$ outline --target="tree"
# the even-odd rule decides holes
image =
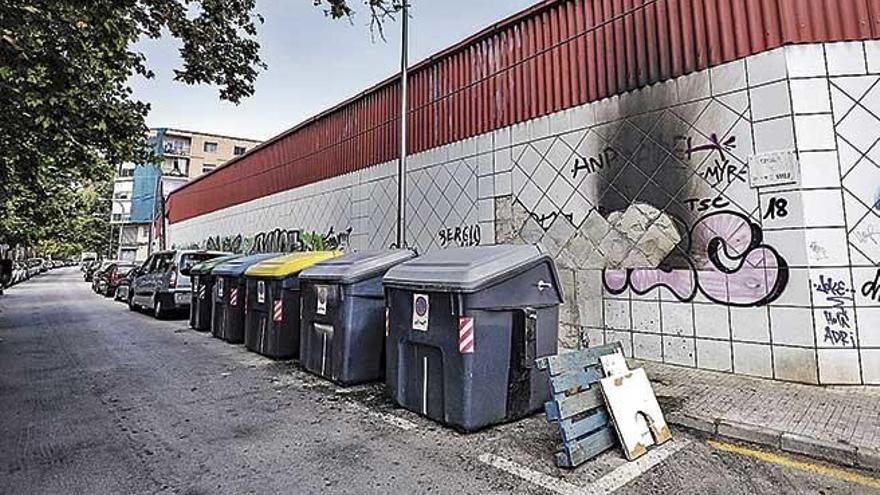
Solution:
[[[95,185],[111,180],[115,167],[126,162],[145,163],[157,160],[145,144],[147,131],[145,120],[150,105],[134,100],[127,82],[132,75],[153,77],[144,56],[131,47],[141,38],[171,37],[180,41],[181,66],[175,72],[175,79],[188,84],[209,84],[217,87],[221,99],[236,103],[254,93],[254,81],[266,66],[260,58],[256,34],[263,17],[254,11],[256,0],[17,0],[0,3],[0,101],[3,119],[0,128],[0,242],[32,244],[56,233],[46,228],[58,225],[41,213],[51,196],[88,184]],[[349,0],[311,0],[333,18],[350,17],[355,13]],[[398,9],[400,0],[365,0],[375,25]],[[65,212],[76,215],[91,214],[83,211]]]

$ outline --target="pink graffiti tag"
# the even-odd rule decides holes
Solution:
[[[688,269],[649,269],[605,270],[604,281],[607,290],[613,294],[620,294],[629,286],[638,294],[642,295],[656,288],[665,287],[681,301],[691,301],[698,290],[707,298],[716,303],[734,306],[755,306],[768,304],[780,296],[788,281],[788,265],[773,247],[762,244],[763,238],[760,228],[743,215],[732,212],[719,212],[705,216],[693,226],[690,233]]]

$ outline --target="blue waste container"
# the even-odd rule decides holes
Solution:
[[[280,253],[268,253],[247,256],[235,259],[221,264],[213,268],[212,272],[215,280],[212,297],[213,301],[213,314],[211,326],[212,335],[230,343],[244,343],[244,330],[246,291],[245,274],[246,270],[257,263],[280,256]]]
[[[382,278],[390,268],[415,257],[412,250],[390,250],[357,252],[322,262],[300,273],[302,306],[300,332],[300,362],[306,370],[343,385],[349,385],[382,379],[384,371],[385,307]]]
[[[386,340],[386,387],[395,402],[405,408],[462,431],[474,431],[490,425],[523,417],[539,410],[549,398],[548,379],[534,367],[535,358],[557,354],[558,310],[562,297],[554,261],[533,246],[497,245],[436,251],[396,266],[388,271],[383,280],[388,314],[388,336]]]

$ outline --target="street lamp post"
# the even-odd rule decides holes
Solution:
[[[400,143],[398,169],[398,214],[397,237],[397,245],[400,249],[407,245],[406,236],[406,172],[407,150],[407,116],[408,70],[408,0],[403,0],[402,11],[401,62],[400,121]]]

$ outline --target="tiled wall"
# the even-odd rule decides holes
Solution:
[[[407,239],[422,251],[448,246],[508,242],[537,244],[556,258],[566,298],[561,314],[560,341],[567,348],[620,340],[630,356],[675,364],[808,383],[839,384],[880,384],[880,279],[873,291],[880,253],[880,163],[880,45],[875,42],[787,47],[412,156],[407,167]],[[277,228],[340,232],[351,228],[350,246],[357,249],[387,247],[395,241],[396,206],[396,163],[389,163],[171,225],[172,242],[178,245],[201,243],[209,236],[256,233]],[[749,158],[769,152],[797,150],[800,176],[795,184],[755,188],[749,182]]]

